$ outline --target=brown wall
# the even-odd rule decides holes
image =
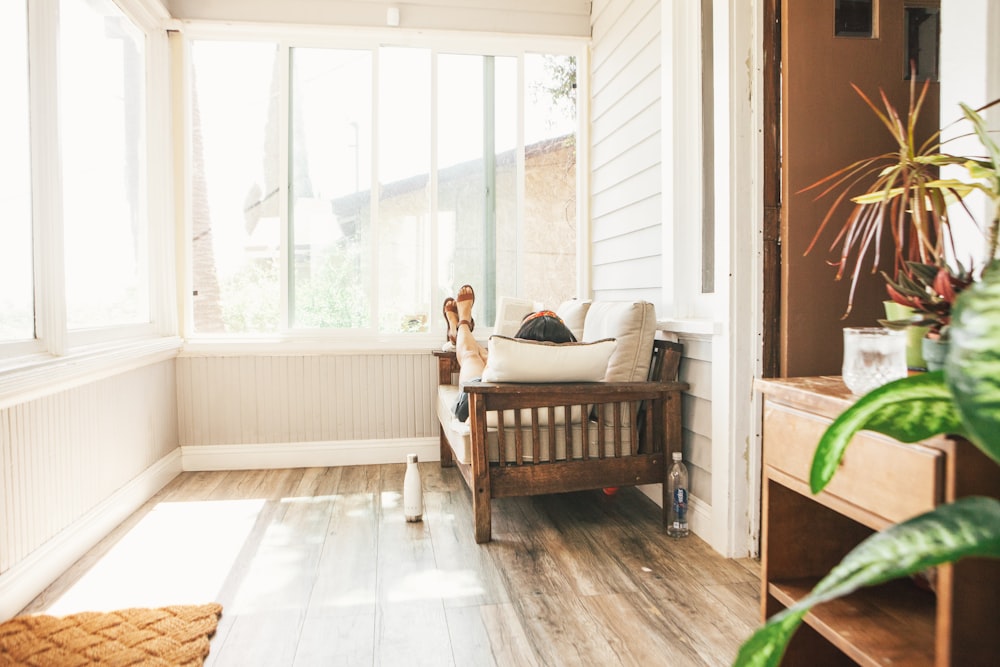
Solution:
[[[843,205],[810,255],[804,254],[832,200],[828,197],[816,202],[814,193],[796,194],[803,188],[855,160],[895,149],[895,141],[849,85],[855,82],[869,97],[877,97],[880,86],[900,109],[906,110],[910,83],[904,79],[904,0],[880,0],[876,39],[834,37],[834,0],[784,0],[782,11],[782,288],[780,328],[781,344],[780,363],[782,376],[839,375],[842,356],[842,327],[850,325],[874,325],[884,315],[881,303],[885,296],[884,281],[880,275],[864,275],[860,281],[852,314],[842,320],[848,300],[849,276],[835,283],[836,268],[829,263],[838,259],[841,246],[829,250],[850,208]],[[933,83],[924,108],[922,130],[925,135],[938,127],[938,85]],[[883,253],[883,265],[891,266],[891,257]]]

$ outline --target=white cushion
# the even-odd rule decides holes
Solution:
[[[571,299],[564,302],[556,309],[556,313],[570,330],[578,341],[583,341],[583,333],[586,316],[592,302],[588,300]]]
[[[569,382],[595,382],[603,379],[608,368],[609,359],[616,348],[616,342],[613,338],[586,343],[552,343],[517,339],[493,335],[488,340],[488,361],[482,377],[483,382],[513,382],[536,383]]]
[[[617,347],[608,364],[604,381],[615,382],[645,381],[648,376],[654,339],[657,328],[654,305],[648,302],[596,301],[587,310],[582,341],[591,341],[613,337],[618,342]]]

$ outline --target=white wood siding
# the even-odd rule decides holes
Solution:
[[[69,527],[155,463],[177,448],[176,388],[173,359],[0,409],[0,575],[24,560],[47,541]]]
[[[433,400],[436,396],[437,359],[427,352],[415,353],[361,353],[334,355],[183,356],[177,359],[177,396],[180,445],[189,446],[234,444],[239,445],[379,440],[437,437]]]
[[[707,505],[712,505],[712,343],[706,338],[679,337],[684,346],[685,353],[681,368],[681,380],[690,383],[690,389],[682,398],[683,430],[683,446],[684,458],[689,469],[691,489],[691,494]]]
[[[437,0],[431,1],[337,0],[228,0],[165,0],[164,4],[172,17],[184,20],[219,20],[262,23],[327,25],[386,28],[387,24],[387,9],[393,7],[399,10],[399,28],[474,31],[517,34],[536,34],[585,37],[589,35],[589,19],[590,3],[585,0]]]
[[[663,177],[662,162],[673,158],[663,155],[662,128],[662,82],[661,60],[669,35],[663,35],[660,0],[602,0],[595,2],[592,10],[591,105],[591,246],[593,298],[616,299],[641,298],[660,304],[670,301],[664,285]],[[686,349],[680,377],[692,387],[683,397],[683,453],[689,469],[692,496],[698,501],[702,522],[693,517],[693,524],[697,532],[710,532],[712,493],[712,337],[679,335]],[[659,313],[662,318],[674,313]]]
[[[659,303],[662,279],[661,207],[660,88],[660,3],[656,0],[606,0],[595,3],[592,11],[591,102],[591,224],[592,290],[594,299],[619,299],[640,298]]]

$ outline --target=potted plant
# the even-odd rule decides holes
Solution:
[[[820,440],[812,462],[810,487],[817,494],[830,482],[854,434],[864,429],[880,432],[910,444],[942,433],[964,437],[1000,466],[1000,353],[1000,260],[996,260],[1000,213],[1000,149],[990,136],[980,113],[962,104],[963,114],[985,150],[985,157],[962,157],[927,151],[918,156],[900,155],[900,161],[937,165],[960,164],[966,171],[970,181],[931,179],[909,181],[924,194],[916,198],[899,183],[882,191],[882,201],[905,199],[917,203],[959,199],[975,189],[985,193],[991,206],[985,229],[987,267],[954,297],[954,309],[948,308],[950,344],[944,370],[912,375],[875,389],[857,401],[831,424]],[[1000,558],[1000,500],[988,497],[966,497],[879,532],[859,544],[806,596],[773,617],[741,647],[735,665],[778,665],[788,642],[812,606],[848,594],[857,589],[913,574],[969,556]],[[934,260],[922,263],[940,267]]]
[[[910,261],[906,263],[905,269],[894,279],[883,272],[889,297],[892,303],[905,309],[909,316],[899,319],[878,321],[884,326],[891,328],[908,328],[920,334],[917,343],[921,345],[919,358],[924,363],[922,370],[940,370],[943,366],[949,340],[948,331],[952,309],[958,294],[972,283],[972,275],[960,263],[956,271],[949,267]]]

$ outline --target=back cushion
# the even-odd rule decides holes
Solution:
[[[583,341],[583,332],[586,315],[592,302],[588,300],[571,299],[564,302],[556,309],[556,313],[571,331],[578,341]]]
[[[645,381],[648,376],[656,327],[655,306],[648,302],[596,301],[590,305],[586,315],[582,340],[587,342],[608,338],[617,340],[617,345],[608,363],[605,381]]]

